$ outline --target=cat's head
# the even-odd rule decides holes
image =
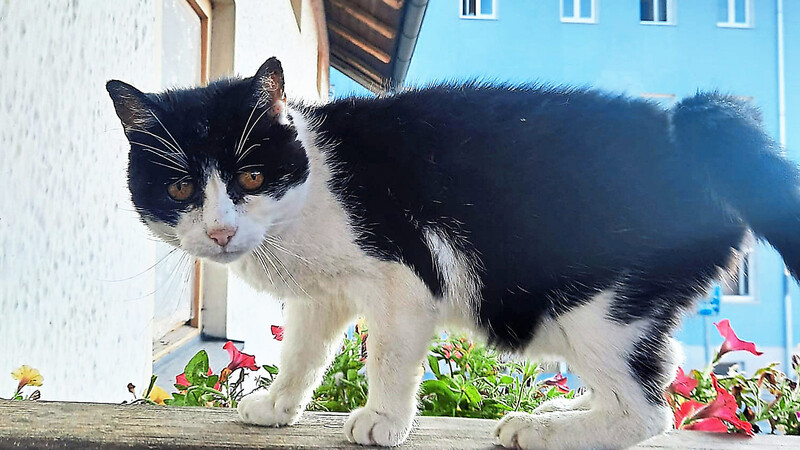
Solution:
[[[107,88],[130,143],[128,181],[133,203],[145,224],[161,239],[196,256],[226,263],[252,251],[277,227],[294,219],[305,199],[310,171],[308,156],[288,115],[281,64],[276,58],[269,58],[252,78],[218,80],[208,86],[153,94],[143,93],[128,84],[114,80],[107,82]]]

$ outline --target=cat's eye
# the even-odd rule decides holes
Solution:
[[[195,187],[193,182],[189,180],[182,180],[175,183],[169,185],[167,190],[170,197],[177,201],[185,201],[191,197],[195,190]]]
[[[264,181],[264,177],[262,173],[258,171],[246,171],[238,174],[237,180],[240,186],[246,191],[253,191],[261,187]]]

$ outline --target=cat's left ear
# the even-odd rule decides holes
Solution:
[[[155,107],[145,94],[129,84],[116,80],[107,81],[106,88],[113,102],[117,114],[127,134],[132,129],[144,129],[148,128],[154,124],[155,118],[153,110]]]
[[[256,74],[253,78],[253,87],[259,106],[268,106],[270,109],[270,116],[282,122],[285,122],[286,110],[286,97],[284,89],[284,76],[282,67],[280,62],[276,57],[271,57],[259,68]]]

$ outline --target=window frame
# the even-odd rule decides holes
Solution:
[[[727,21],[723,22],[717,22],[717,26],[721,28],[730,28],[749,29],[754,27],[754,4],[753,0],[743,0],[745,3],[745,22],[736,22],[735,19],[736,10],[735,6],[736,0],[727,0]]]
[[[654,18],[655,18],[661,2],[666,2],[666,21],[660,21],[656,20],[650,21],[645,21],[641,20],[641,2],[640,5],[640,24],[643,25],[670,26],[677,26],[677,0],[650,0],[653,2]]]
[[[597,0],[563,0],[559,0],[559,5],[560,21],[563,23],[571,23],[594,24],[598,23],[598,9]],[[589,1],[591,4],[591,16],[587,18],[580,17],[581,3],[585,1]],[[568,1],[573,1],[573,16],[564,16],[564,2]]]
[[[497,0],[475,0],[476,4],[476,15],[465,15],[463,6],[465,5],[463,0],[459,2],[459,19],[480,20],[497,20]],[[481,14],[481,4],[485,1],[490,1],[492,4],[492,14]]]

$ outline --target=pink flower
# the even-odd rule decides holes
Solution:
[[[550,378],[543,381],[543,384],[556,387],[557,390],[563,393],[568,393],[570,390],[567,384],[567,378],[562,373],[558,372],[557,374]]]
[[[183,373],[177,376],[176,377],[176,384],[183,387],[187,388],[192,385],[190,384],[186,378],[185,373]],[[219,382],[217,382],[214,387],[215,390],[219,390],[220,386]],[[211,368],[210,367],[206,375],[211,376],[213,373]]]
[[[725,338],[725,340],[722,345],[715,360],[716,361],[720,359],[725,354],[732,351],[744,350],[758,356],[762,355],[764,353],[757,351],[754,343],[740,340],[736,335],[734,331],[731,327],[728,319],[725,319],[715,324],[721,336]]]
[[[737,413],[737,404],[733,395],[719,385],[713,372],[711,376],[713,385],[718,395],[711,403],[704,405],[693,400],[689,400],[681,404],[680,408],[675,413],[675,428],[720,432],[728,432],[728,425],[732,426],[738,431],[742,431],[748,435],[753,435],[752,425],[748,422],[740,419]]]
[[[698,386],[698,381],[691,377],[686,376],[683,370],[679,366],[676,378],[670,385],[668,389],[671,393],[677,394],[687,398],[691,398],[691,392]]]
[[[231,371],[241,368],[246,368],[254,371],[259,369],[256,364],[254,356],[240,352],[230,340],[223,347],[223,349],[227,350],[230,356],[231,360],[227,367]]]
[[[283,326],[271,325],[271,332],[273,336],[274,339],[278,341],[282,341],[284,336],[284,328]]]

